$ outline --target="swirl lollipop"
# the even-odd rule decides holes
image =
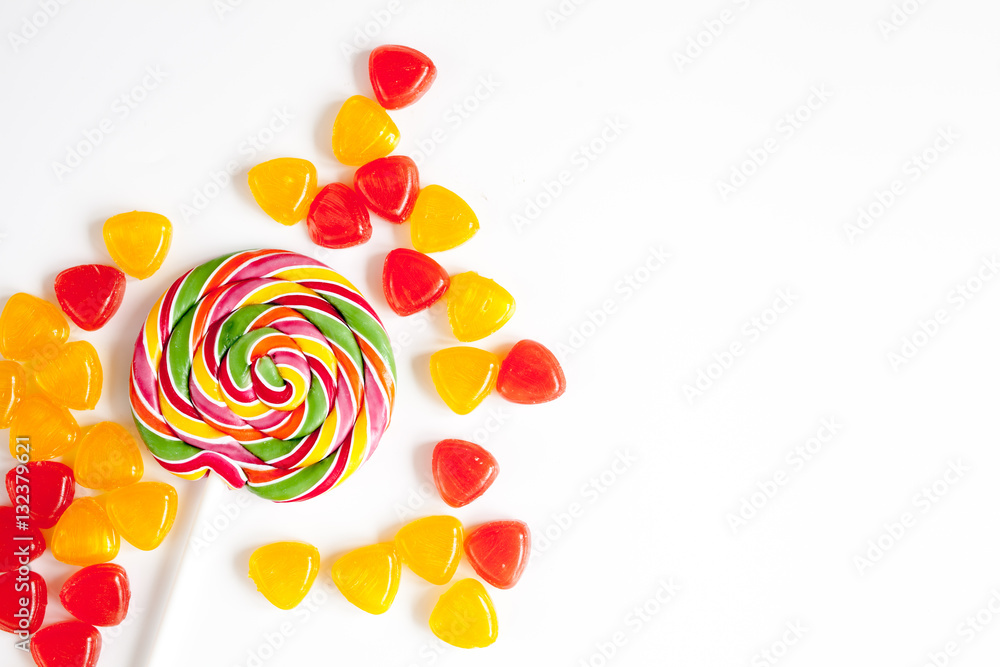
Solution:
[[[371,456],[390,420],[395,396],[395,363],[387,333],[372,307],[349,282],[319,261],[283,250],[256,250],[230,254],[200,265],[179,278],[154,305],[137,339],[131,371],[130,398],[135,423],[149,450],[165,469],[183,478],[198,479],[212,470],[234,488],[246,486],[255,494],[276,502],[300,501],[319,495],[348,478]]]

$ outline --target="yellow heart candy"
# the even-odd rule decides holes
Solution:
[[[308,593],[319,571],[320,557],[318,550],[312,545],[299,542],[278,542],[263,546],[254,551],[250,558],[249,575],[265,598],[278,608],[286,610],[296,607]]]
[[[90,410],[95,408],[102,393],[103,373],[100,359],[94,347],[86,341],[74,341],[62,347],[57,356],[45,363],[40,363],[35,366],[34,377],[39,388],[56,404],[76,410]]]
[[[441,515],[425,517],[411,522],[402,527],[397,533],[394,540],[396,550],[401,560],[408,565],[415,574],[434,584],[441,585],[450,581],[458,567],[463,552],[463,529],[461,523],[454,517]]]
[[[80,435],[80,428],[77,422],[67,409],[57,405],[42,395],[32,395],[23,399],[16,408],[10,427],[9,436],[9,446],[11,454],[16,457],[27,452],[31,461],[48,460],[64,455],[69,452],[77,442]]]
[[[117,556],[120,545],[119,537],[105,511],[94,498],[85,497],[76,499],[65,511],[55,526],[50,543],[52,554],[57,560],[71,565],[84,566],[111,561]]]
[[[10,426],[13,414],[19,402],[24,395],[26,383],[26,374],[21,365],[13,361],[1,360],[0,365],[0,430]]]
[[[0,355],[10,360],[26,362],[39,359],[43,360],[56,354],[60,345],[69,338],[69,323],[59,308],[52,303],[25,293],[16,293],[8,299],[0,316]]]
[[[447,294],[448,304],[447,310],[449,322],[456,338],[463,342],[472,342],[483,338],[499,330],[512,316],[515,310],[515,300],[509,292],[494,281],[470,271],[452,276]]]
[[[356,95],[349,98],[342,106],[335,120],[332,133],[332,145],[335,156],[341,163],[351,166],[361,166],[373,160],[390,154],[395,148],[400,138],[398,128],[383,108],[374,101],[364,96]]]
[[[160,268],[170,247],[172,235],[172,225],[166,217],[157,213],[133,211],[114,216],[106,221],[103,228],[103,234],[106,246],[114,262],[127,274],[140,279],[148,278]]]
[[[432,632],[444,642],[460,648],[482,648],[493,644],[498,636],[498,626],[495,608],[484,586],[477,580],[469,578],[459,581],[441,596],[432,611],[429,622]]]
[[[127,486],[139,482],[143,475],[144,466],[140,450],[131,434],[122,425],[108,421],[95,424],[82,438],[73,463],[76,482],[87,488],[107,491]]]
[[[500,364],[499,358],[493,353],[474,347],[457,346],[443,349],[431,355],[430,362],[430,369],[432,380],[440,396],[451,409],[458,414],[469,414],[495,387]]]
[[[420,191],[409,219],[411,226],[411,242],[417,251],[425,253],[444,251],[462,244],[474,236],[479,228],[478,218],[466,202],[455,193],[441,186],[429,184]]]
[[[177,513],[178,499],[177,493],[171,485],[160,482],[141,482],[111,492],[106,498],[106,511],[115,530],[128,542],[139,549],[147,551],[152,550],[159,546],[168,534],[173,524]]]
[[[293,225],[305,218],[318,189],[316,168],[310,161],[296,158],[277,158],[258,164],[248,171],[248,180],[250,189],[256,201],[265,212],[276,221],[284,225]]]
[[[335,562],[332,569],[332,578],[337,587],[349,602],[370,614],[382,614],[391,607],[398,589],[401,571],[400,560],[392,543],[383,543],[356,549],[344,555]]]

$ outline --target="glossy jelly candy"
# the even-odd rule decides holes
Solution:
[[[28,562],[36,559],[44,553],[46,545],[40,529],[29,521],[25,522],[17,516],[26,516],[22,507],[19,513],[14,507],[0,506],[0,571],[14,570],[27,564],[21,561],[26,558]]]
[[[32,523],[39,528],[46,529],[53,527],[67,507],[72,503],[75,493],[75,482],[72,469],[65,464],[55,461],[33,461],[23,466],[17,466],[8,471],[5,478],[5,486],[12,503],[17,505],[19,496],[29,493],[29,517]]]
[[[492,353],[478,348],[460,346],[442,349],[430,356],[430,367],[431,377],[436,389],[449,408],[458,414],[469,414],[493,390],[497,377],[500,361],[498,357]]]
[[[295,158],[277,158],[259,164],[251,168],[248,173],[248,179],[250,190],[259,206],[274,220],[284,225],[293,225],[305,218],[310,205],[318,190],[317,174],[315,166],[307,160]]]
[[[400,561],[393,543],[382,543],[356,549],[339,558],[334,564],[332,570],[332,578],[337,587],[349,602],[370,614],[382,614],[390,608],[397,593],[401,570]]]
[[[313,242],[321,246],[331,248],[346,248],[367,242],[371,238],[372,228],[368,212],[362,202],[350,187],[340,183],[333,183],[325,187],[317,194],[310,207],[307,219],[308,233]]]
[[[519,404],[537,404],[554,400],[564,393],[566,386],[566,380],[561,366],[551,351],[539,343],[529,340],[523,340],[516,343],[501,363],[496,385],[498,393],[508,400]]]
[[[9,446],[11,454],[16,458],[26,452],[31,460],[49,460],[66,454],[75,446],[80,435],[80,428],[75,419],[66,408],[57,405],[42,395],[31,395],[22,400],[15,411],[9,434]]]
[[[432,464],[434,482],[443,500],[450,506],[455,508],[465,506],[483,495],[497,477],[499,469],[496,459],[486,450],[475,443],[456,439],[448,439],[438,442],[433,451]]]
[[[444,251],[462,244],[474,236],[479,228],[478,218],[466,202],[455,193],[441,186],[429,184],[420,191],[409,219],[411,226],[411,242],[416,250],[426,253]]]
[[[494,281],[470,271],[452,276],[447,296],[448,302],[448,319],[454,334],[459,341],[470,342],[484,338],[500,329],[513,315],[515,310],[515,301],[510,293]]]
[[[14,571],[0,574],[0,630],[11,633],[24,632],[34,634],[43,624],[47,604],[47,587],[45,581],[37,572],[29,571],[26,576]]]
[[[463,529],[458,519],[450,516],[430,516],[415,520],[400,528],[394,539],[396,550],[401,560],[417,575],[434,584],[441,585],[449,582],[457,569],[462,555]]]
[[[372,50],[369,60],[369,73],[372,86],[379,104],[387,109],[395,110],[411,105],[423,96],[436,78],[437,70],[432,61],[424,54],[414,49],[396,45],[381,45]]]
[[[531,547],[530,532],[528,526],[520,521],[495,521],[478,526],[465,539],[465,552],[476,573],[492,586],[502,589],[509,589],[518,582],[527,564]]]
[[[0,354],[8,360],[27,362],[39,357],[43,359],[52,355],[69,337],[69,323],[58,307],[49,302],[25,293],[16,293],[8,299],[0,315]]]
[[[26,386],[26,374],[22,366],[17,362],[5,360],[0,360],[0,429],[8,428],[17,405],[24,395]]]
[[[470,578],[458,581],[440,597],[432,611],[429,623],[433,633],[444,642],[459,648],[484,648],[494,643],[498,635],[498,626],[496,614],[492,601],[484,586],[476,580]]]
[[[376,159],[358,168],[354,176],[354,188],[372,211],[384,219],[394,223],[403,223],[411,215],[419,190],[419,177],[416,165],[411,158],[404,156],[391,156]]]
[[[74,469],[77,482],[87,488],[106,491],[123,487],[140,481],[144,472],[144,465],[138,445],[127,429],[117,423],[105,421],[92,426],[81,438],[74,462]]]
[[[102,642],[100,632],[92,625],[78,621],[67,621],[48,626],[42,629],[31,638],[30,651],[37,667],[96,667],[100,655]]]
[[[110,217],[104,224],[103,235],[109,253],[116,264],[127,274],[139,279],[148,278],[160,268],[168,252],[172,237],[172,225],[166,217],[157,213],[134,211]]]
[[[51,538],[50,548],[54,557],[61,562],[73,565],[84,566],[111,561],[117,556],[120,544],[118,536],[106,512],[95,499],[88,497],[76,499],[65,511],[57,523]]]
[[[97,351],[88,341],[73,341],[63,346],[53,358],[35,366],[34,378],[38,386],[55,404],[75,410],[90,410],[96,407],[102,392],[103,380],[103,370]]]
[[[112,563],[87,566],[73,574],[65,583],[60,591],[59,598],[64,608],[77,619],[95,626],[106,627],[119,625],[127,616],[131,595],[129,580],[125,571],[120,565]]]
[[[125,274],[115,267],[97,264],[74,266],[61,272],[56,277],[54,283],[55,294],[64,313],[79,327],[87,331],[95,331],[104,326],[118,310],[123,300],[126,282]]]
[[[250,558],[249,575],[265,598],[275,606],[281,609],[288,610],[297,606],[308,593],[319,571],[320,557],[318,550],[312,545],[299,542],[278,542],[263,546],[254,551]]]
[[[385,110],[374,101],[363,96],[356,95],[347,99],[339,111],[334,123],[332,134],[332,146],[335,156],[341,163],[351,166],[360,166],[375,159],[386,156],[394,150],[399,141],[399,130]]]
[[[448,289],[450,282],[448,274],[436,261],[424,254],[404,248],[397,248],[388,253],[384,262],[382,281],[385,297],[393,311],[402,316],[411,315],[432,305],[440,299]]]
[[[137,548],[146,551],[152,550],[159,546],[172,528],[177,513],[178,499],[177,493],[171,485],[160,482],[141,482],[110,492],[106,498],[106,511],[114,528],[121,537]]]

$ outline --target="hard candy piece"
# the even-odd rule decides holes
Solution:
[[[351,166],[360,166],[375,159],[386,156],[394,150],[400,139],[399,130],[385,110],[374,101],[364,96],[356,95],[347,99],[339,111],[334,123],[332,134],[332,146],[335,156],[341,163]]]
[[[77,482],[87,488],[106,491],[123,487],[140,481],[144,472],[144,465],[139,447],[129,431],[117,423],[105,421],[94,425],[81,439],[74,461],[74,468]]]
[[[475,443],[456,439],[448,439],[438,442],[434,449],[432,457],[432,467],[435,484],[443,500],[450,506],[455,508],[465,506],[483,495],[497,477],[499,469],[496,459],[485,449]]]
[[[470,342],[484,338],[500,329],[513,315],[515,310],[515,301],[510,293],[494,281],[470,271],[453,276],[448,291],[448,319],[454,334],[459,341]]]
[[[442,349],[430,356],[430,369],[432,380],[440,396],[451,409],[458,414],[469,414],[494,388],[500,363],[499,358],[493,353],[474,347],[458,346]]]
[[[356,549],[339,558],[334,564],[332,570],[332,578],[337,587],[349,602],[370,614],[382,614],[390,608],[397,593],[401,570],[400,561],[393,543],[382,543]]]
[[[58,307],[49,302],[25,293],[16,293],[8,299],[0,315],[0,354],[8,360],[27,362],[39,357],[43,359],[52,354],[69,338],[69,323]]]
[[[48,626],[42,629],[31,638],[31,655],[38,667],[96,667],[101,651],[101,636],[99,631],[92,625],[78,621],[67,621]]]
[[[248,173],[248,179],[250,190],[259,206],[274,220],[284,225],[293,225],[305,218],[310,205],[318,189],[316,166],[307,160],[295,158],[277,158],[259,164],[251,168]]]
[[[37,572],[29,571],[26,578],[15,571],[0,574],[0,630],[11,633],[23,631],[33,634],[40,628],[44,620],[47,603],[47,587],[45,581]]]
[[[133,211],[111,217],[104,223],[103,234],[106,246],[114,262],[127,274],[139,279],[145,279],[154,274],[162,264],[170,247],[172,235],[172,225],[166,217],[157,213]]]
[[[541,344],[531,340],[523,340],[516,343],[501,363],[497,383],[497,391],[507,400],[522,404],[537,404],[553,400],[565,393],[566,381],[562,367],[552,352]]]
[[[72,469],[65,464],[55,461],[33,461],[23,466],[17,466],[8,471],[5,478],[5,486],[12,503],[17,505],[19,496],[29,493],[29,519],[38,528],[47,529],[53,527],[74,498],[75,492],[75,483]]]
[[[250,556],[249,575],[266,599],[280,609],[288,610],[297,606],[308,593],[319,571],[320,557],[317,547],[299,542],[277,542],[260,547]]]
[[[122,302],[126,283],[125,274],[115,267],[97,264],[74,266],[61,272],[56,277],[54,283],[55,294],[63,311],[77,326],[87,331],[95,331],[104,326],[118,310]]]
[[[97,351],[88,341],[74,341],[63,346],[56,356],[44,363],[36,364],[34,378],[39,388],[57,405],[76,410],[90,410],[95,408],[102,393],[103,379],[103,370]]]
[[[44,553],[46,546],[45,541],[38,527],[32,524],[29,519],[26,523],[16,517],[26,515],[22,507],[20,512],[9,506],[0,506],[0,553],[0,571],[15,570],[21,566],[20,557],[10,545],[17,545],[19,551],[22,546],[27,549],[29,562],[39,557]]]
[[[110,492],[106,498],[106,511],[114,528],[121,537],[137,548],[146,551],[152,550],[159,546],[172,528],[177,513],[178,499],[176,491],[171,485],[160,482],[141,482]]]
[[[446,584],[451,580],[461,560],[463,535],[462,525],[454,516],[428,516],[413,521],[400,528],[394,540],[396,550],[402,562],[409,566],[415,574],[436,585]]]
[[[63,455],[69,452],[77,442],[80,435],[80,428],[75,419],[66,408],[57,405],[42,395],[31,395],[22,400],[15,411],[10,427],[9,438],[9,447],[11,453],[16,459],[26,452],[31,460],[49,460]],[[30,443],[18,442],[19,437],[28,439]]]
[[[409,217],[414,207],[419,190],[419,177],[416,165],[412,159],[406,156],[390,156],[374,160],[358,168],[354,176],[354,188],[371,210],[381,217],[393,223],[401,223]]]
[[[26,384],[26,374],[22,366],[17,362],[5,360],[0,360],[0,429],[9,428],[13,414],[19,402],[24,395]]]
[[[89,497],[76,499],[64,512],[57,523],[51,538],[50,548],[55,559],[71,565],[85,566],[111,561],[117,556],[120,544],[118,536],[106,512],[97,501]]]
[[[331,248],[345,248],[365,243],[371,238],[372,228],[368,212],[359,198],[351,188],[341,183],[333,183],[323,188],[317,195],[310,206],[307,221],[308,233],[313,242],[321,246]]]
[[[429,623],[433,633],[444,642],[459,648],[484,648],[494,643],[498,635],[498,627],[496,613],[493,603],[484,586],[474,579],[468,578],[457,582],[441,596],[432,611]]]
[[[450,282],[448,274],[435,260],[424,254],[404,248],[397,248],[388,253],[384,262],[382,279],[384,294],[389,305],[398,315],[405,316],[411,315],[432,305],[442,297],[448,289]]]
[[[492,586],[502,589],[509,589],[518,582],[527,564],[531,546],[529,526],[520,521],[509,520],[489,522],[476,528],[465,539],[465,550],[469,560],[477,574]]]
[[[60,591],[59,598],[63,606],[68,612],[81,621],[97,626],[107,627],[119,625],[127,616],[131,595],[129,580],[125,570],[120,565],[112,563],[87,566],[73,574],[65,583]]]
[[[369,60],[369,71],[371,83],[379,104],[386,109],[401,109],[414,103],[427,92],[437,75],[437,69],[433,63],[426,55],[412,48],[396,45],[381,45],[372,50]]]
[[[479,229],[478,218],[466,202],[455,193],[441,186],[429,184],[420,191],[409,219],[411,226],[411,242],[416,250],[426,253],[443,251],[460,245],[470,239]]]

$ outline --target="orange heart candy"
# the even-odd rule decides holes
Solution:
[[[103,371],[99,357],[94,347],[86,341],[74,341],[62,347],[53,359],[35,366],[34,377],[39,388],[56,404],[75,410],[90,410],[95,408],[102,393]]]
[[[140,481],[144,471],[144,465],[139,448],[131,434],[122,426],[116,423],[107,421],[96,424],[82,438],[73,463],[76,482],[87,488],[107,491],[127,486]]]
[[[25,293],[16,293],[8,299],[0,316],[0,355],[10,360],[26,362],[36,358],[43,358],[55,354],[58,347],[69,338],[69,323],[59,308],[52,303]]]

